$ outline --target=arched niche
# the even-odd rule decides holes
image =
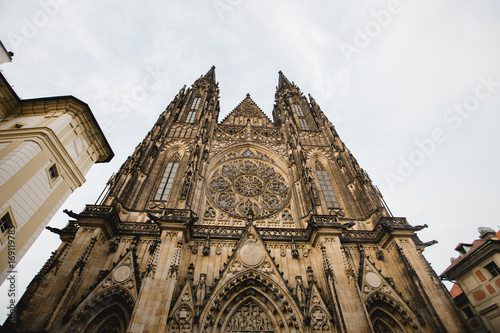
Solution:
[[[135,302],[134,297],[125,289],[119,286],[113,286],[105,289],[88,298],[78,306],[72,315],[66,329],[66,333],[81,332],[98,333],[105,332],[103,324],[107,321],[116,323],[117,327],[123,327],[122,331],[116,331],[116,333],[125,332],[129,322]],[[115,333],[115,331],[110,332]]]
[[[389,295],[379,292],[375,292],[366,299],[366,304],[373,327],[378,327],[379,332],[383,333],[387,332],[392,333],[399,333],[412,332],[420,329],[416,319],[412,315],[412,311],[404,304],[398,301]]]
[[[251,270],[242,273],[234,277],[223,285],[216,288],[211,298],[207,303],[200,317],[200,329],[210,333],[233,332],[246,332],[243,330],[234,330],[234,319],[238,318],[238,313],[242,314],[248,306],[248,304],[253,304],[255,311],[255,316],[261,318],[262,322],[267,323],[259,330],[252,330],[256,332],[270,332],[291,333],[300,332],[299,328],[303,326],[303,316],[296,304],[289,291],[281,287],[274,281],[269,278],[262,273]],[[251,324],[242,323],[243,327],[252,327]],[[249,319],[251,315],[244,318]],[[230,326],[233,331],[229,330]]]

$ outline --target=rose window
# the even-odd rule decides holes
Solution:
[[[289,201],[289,186],[283,174],[272,161],[255,158],[235,158],[230,155],[231,159],[225,161],[214,170],[208,178],[207,187],[210,200],[216,207],[233,216],[240,217],[246,217],[251,210],[257,218],[271,215],[283,209]]]
[[[245,174],[238,177],[234,182],[235,186],[235,190],[242,195],[248,197],[253,197],[259,194],[263,191],[263,183],[261,179],[256,176],[247,174]]]

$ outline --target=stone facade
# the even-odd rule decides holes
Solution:
[[[425,246],[414,234],[423,227],[412,227],[405,219],[390,216],[367,174],[358,164],[312,97],[307,98],[280,71],[272,122],[248,95],[225,119],[219,122],[219,91],[213,68],[188,88],[184,87],[161,115],[152,129],[116,174],[101,205],[89,205],[79,214],[67,212],[73,219],[59,233],[63,242],[33,281],[18,305],[15,324],[6,324],[19,331],[76,332],[459,332],[466,331],[463,320],[453,306],[448,293],[422,254]]]
[[[108,162],[114,155],[88,105],[72,96],[66,96],[31,99],[20,99],[2,74],[0,74],[0,218],[2,222],[0,232],[0,283],[2,283],[27,251],[71,193],[85,182],[85,175],[95,163]]]

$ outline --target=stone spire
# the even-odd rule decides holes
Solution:
[[[286,77],[280,69],[279,74],[279,81],[277,89],[279,90],[286,87],[292,86],[292,84]]]
[[[204,78],[214,83],[214,84],[216,83],[215,70],[215,66],[212,66],[210,69],[203,77]]]

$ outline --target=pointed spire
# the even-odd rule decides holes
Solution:
[[[215,70],[215,66],[212,66],[210,70],[205,74],[203,78],[207,79],[208,80],[214,82],[212,83],[216,83]]]
[[[278,89],[284,88],[292,85],[288,79],[286,77],[280,69],[279,74],[279,78]]]

